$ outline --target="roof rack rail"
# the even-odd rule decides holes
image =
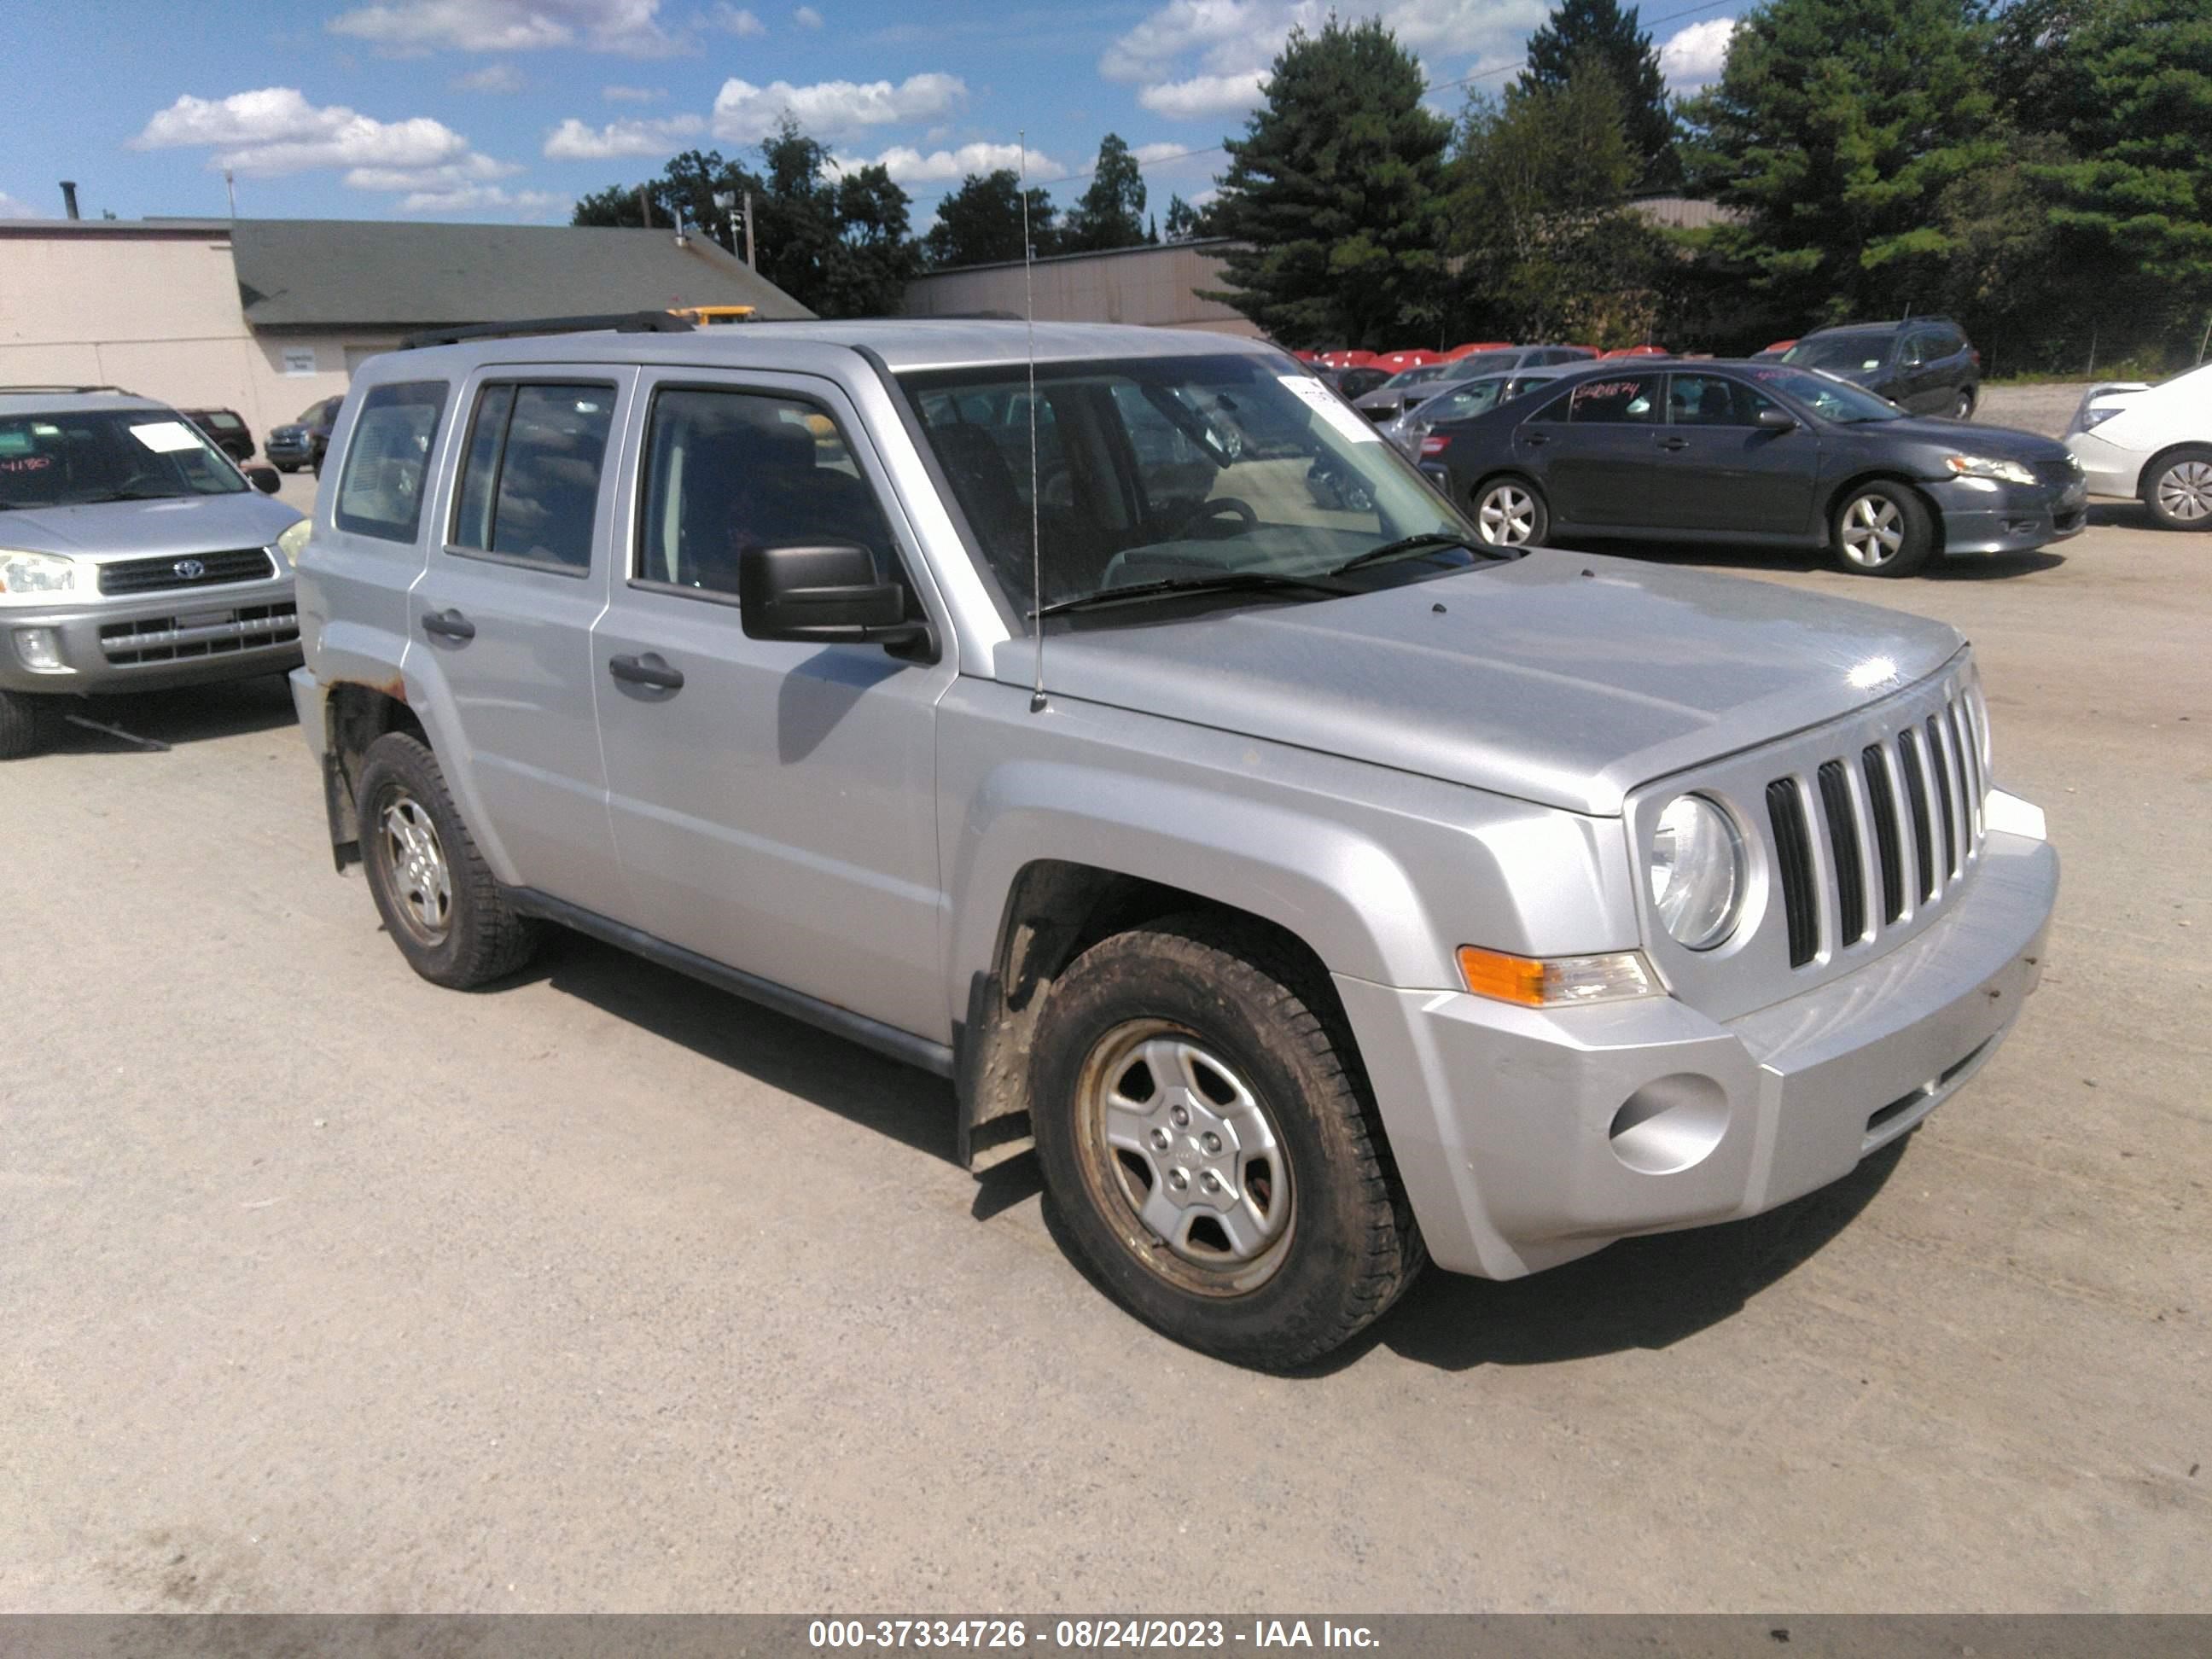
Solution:
[[[25,384],[21,385],[0,385],[0,395],[74,395],[111,392],[125,396],[137,395],[117,386],[106,384]]]
[[[692,322],[666,311],[642,310],[635,312],[521,319],[422,331],[403,337],[398,349],[404,350],[485,339],[604,331],[624,333],[693,331]]]

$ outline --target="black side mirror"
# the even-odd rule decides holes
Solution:
[[[905,617],[905,592],[898,584],[880,580],[870,550],[853,543],[745,547],[739,557],[738,591],[741,625],[748,638],[821,642],[873,642],[894,648],[934,644],[928,623]]]
[[[1773,405],[1760,408],[1756,416],[1756,425],[1762,429],[1778,432],[1796,429],[1799,424],[1797,419],[1787,410]]]
[[[249,483],[257,489],[264,494],[276,495],[282,487],[282,475],[272,466],[259,465],[245,468],[245,474]]]

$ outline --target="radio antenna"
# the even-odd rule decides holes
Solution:
[[[1043,712],[1047,707],[1043,673],[1044,630],[1041,562],[1041,507],[1038,487],[1037,421],[1034,327],[1033,247],[1030,236],[1029,194],[1026,185],[1025,129],[1018,131],[1023,230],[1030,465],[1031,482],[1032,625],[1035,635],[1035,665],[1030,713]]]

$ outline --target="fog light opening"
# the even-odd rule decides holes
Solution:
[[[25,667],[34,672],[57,672],[66,666],[62,656],[58,632],[51,627],[29,626],[18,628],[14,631],[15,648],[19,659]]]
[[[1670,1174],[1690,1169],[1709,1156],[1727,1132],[1729,1113],[1726,1094],[1712,1079],[1693,1074],[1675,1074],[1650,1081],[1631,1095],[1615,1113],[1607,1133],[1614,1155],[1628,1168],[1650,1175]]]

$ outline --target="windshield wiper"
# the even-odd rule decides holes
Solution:
[[[1390,542],[1371,549],[1322,573],[1325,577],[1336,577],[1372,565],[1418,551],[1440,547],[1458,547],[1487,556],[1491,552],[1463,537],[1444,532],[1425,532]]]
[[[1342,597],[1352,591],[1315,577],[1301,577],[1261,571],[1242,571],[1205,576],[1177,577],[1103,589],[1058,600],[1030,611],[1033,618],[1163,598],[1217,593],[1304,593],[1324,597]]]

